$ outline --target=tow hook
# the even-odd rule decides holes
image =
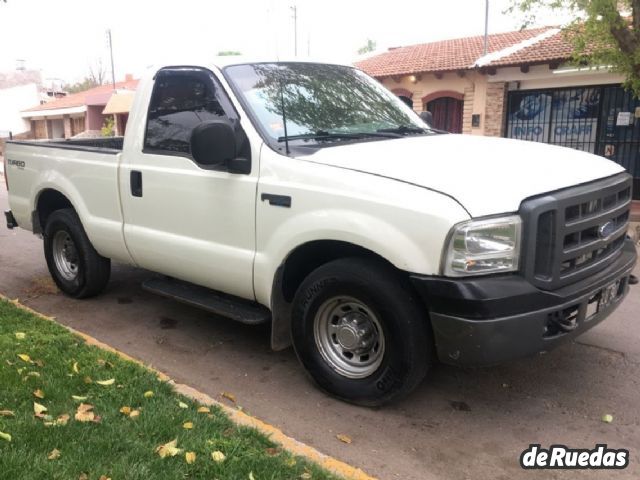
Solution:
[[[638,277],[635,275],[631,274],[628,281],[629,285],[634,285],[638,284]]]

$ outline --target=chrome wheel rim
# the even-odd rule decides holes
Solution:
[[[79,262],[77,249],[74,242],[70,236],[66,231],[59,231],[54,234],[52,245],[52,249],[54,262],[57,270],[62,277],[63,278],[68,281],[72,281],[76,279],[78,274],[78,266]]]
[[[323,303],[317,311],[314,321],[314,334],[316,345],[324,360],[338,373],[346,377],[355,379],[369,376],[377,370],[383,360],[385,348],[384,333],[380,322],[377,317],[367,305],[352,297],[339,296],[331,298]]]

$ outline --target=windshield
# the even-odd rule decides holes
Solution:
[[[283,110],[286,120],[287,136],[290,141],[319,143],[350,140],[370,137],[395,138],[406,135],[426,133],[428,128],[413,111],[376,81],[354,68],[334,65],[307,63],[279,63],[275,64],[249,64],[226,67],[224,71],[226,76],[258,122],[261,130],[273,142],[283,142],[285,133]]]

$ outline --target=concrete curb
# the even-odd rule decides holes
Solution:
[[[296,440],[288,436],[278,428],[220,402],[206,394],[186,385],[176,383],[166,374],[104,343],[89,335],[59,323],[55,321],[55,317],[50,317],[38,312],[16,300],[12,300],[0,293],[0,299],[8,301],[19,308],[46,320],[54,322],[83,339],[85,343],[115,354],[123,359],[140,365],[156,374],[160,380],[170,383],[177,392],[205,405],[214,405],[220,407],[230,418],[235,424],[254,428],[294,455],[303,457],[329,471],[342,477],[347,480],[377,480],[360,469],[347,464],[330,456],[324,454],[312,447]]]

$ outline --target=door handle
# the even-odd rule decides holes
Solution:
[[[261,193],[261,201],[268,201],[270,205],[283,207],[287,208],[291,207],[292,200],[290,196],[278,195],[271,194],[267,193]]]
[[[131,192],[132,196],[137,197],[142,197],[143,193],[142,180],[142,172],[133,170],[130,173],[130,184]]]

